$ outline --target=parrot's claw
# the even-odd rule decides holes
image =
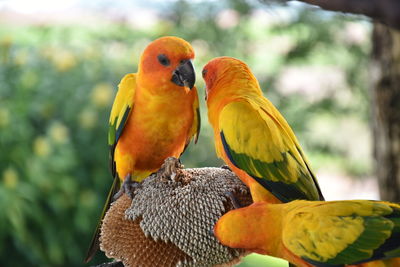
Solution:
[[[232,192],[228,191],[224,193],[225,195],[230,201],[234,209],[238,209],[242,207],[239,202],[237,198],[236,198]]]
[[[232,171],[230,167],[227,165],[223,165],[219,168],[223,169],[227,169],[226,170]]]
[[[133,191],[139,187],[140,187],[140,183],[135,181],[131,180],[131,174],[127,174],[125,178],[123,183],[120,189],[113,197],[113,201],[117,200],[120,197],[124,194],[126,194],[131,198],[133,198],[133,194],[132,196]]]

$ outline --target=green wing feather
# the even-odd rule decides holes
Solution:
[[[322,200],[323,198],[314,175],[310,169],[296,138],[290,127],[273,105],[266,98],[259,102],[241,99],[237,101],[227,104],[220,113],[219,122],[220,132],[221,138],[225,152],[233,164],[247,173],[279,199],[283,202],[288,202],[295,199],[318,200]]]
[[[316,204],[297,210],[288,216],[283,232],[283,243],[292,252],[315,266],[323,267],[344,266],[344,264],[357,264],[370,261],[392,258],[400,256],[400,206],[396,204],[392,203],[372,201],[338,201],[336,202],[328,202],[321,204]]]
[[[109,120],[108,143],[110,148],[109,155],[110,168],[114,179],[101,215],[92,238],[87,254],[83,262],[88,262],[93,258],[99,247],[99,240],[101,223],[113,200],[113,196],[118,192],[121,186],[120,180],[116,172],[116,167],[114,159],[114,153],[116,145],[123,131],[125,125],[133,107],[136,84],[136,74],[128,74],[123,77],[119,85],[119,88],[114,101]]]

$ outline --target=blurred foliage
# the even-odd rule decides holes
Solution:
[[[242,262],[237,266],[244,267],[259,267],[263,266],[272,267],[284,267],[288,266],[288,263],[284,260],[277,258],[272,257],[253,253],[243,258]]]
[[[272,5],[262,6],[256,3],[237,0],[234,1],[167,2],[158,7],[160,16],[155,23],[145,28],[136,26],[123,19],[116,21],[100,21],[93,25],[76,24],[66,25],[0,25],[0,210],[0,266],[82,266],[82,261],[111,182],[108,166],[108,149],[106,143],[108,115],[119,79],[126,73],[136,71],[139,55],[149,41],[164,35],[177,35],[192,43],[197,54],[196,62],[198,78],[203,65],[213,57],[227,55],[239,58],[247,62],[254,71],[267,95],[289,121],[308,154],[315,169],[332,168],[356,176],[370,174],[370,151],[363,141],[369,140],[367,121],[368,115],[367,78],[364,71],[368,63],[369,41],[369,25],[341,16],[307,10],[301,7],[286,9]],[[190,147],[182,159],[186,167],[217,166],[223,163],[215,157],[211,130],[208,124],[205,105],[202,100],[202,130],[198,145]],[[200,93],[200,99],[204,99],[203,81],[199,78],[197,83]],[[104,262],[105,258],[100,255],[92,263]]]

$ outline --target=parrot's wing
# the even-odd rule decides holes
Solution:
[[[297,199],[317,200],[322,198],[318,185],[302,154],[301,149],[294,136],[292,137],[286,128],[290,128],[286,121],[281,122],[278,117],[257,105],[246,100],[242,99],[230,103],[225,106],[221,112],[219,118],[219,128],[224,150],[231,162],[238,168],[244,171],[262,185],[281,201],[286,202]],[[263,103],[262,107],[268,104],[273,108],[271,103]]]
[[[193,137],[194,138],[194,142],[197,143],[199,137],[201,125],[201,120],[199,102],[198,95],[196,86],[192,89],[195,96],[195,100],[193,104],[194,116],[193,124],[191,130],[190,137],[190,141]]]
[[[121,186],[120,178],[118,176],[116,172],[116,167],[114,159],[114,154],[116,145],[123,131],[124,127],[133,107],[134,97],[136,85],[136,74],[127,74],[122,79],[118,87],[119,87],[112,108],[109,121],[108,142],[110,150],[109,153],[109,157],[110,167],[114,181],[108,194],[106,202],[92,238],[87,254],[84,260],[85,262],[89,262],[95,254],[99,247],[100,226],[102,221],[112,202],[113,197],[119,190]]]
[[[119,88],[114,101],[111,112],[109,120],[108,140],[108,144],[110,149],[109,156],[110,168],[112,172],[113,177],[116,177],[116,168],[114,158],[114,154],[116,145],[119,139],[123,132],[124,127],[128,119],[133,107],[134,103],[134,97],[136,85],[136,74],[131,73],[124,76],[119,84]]]
[[[356,264],[364,262],[400,256],[400,205],[389,203],[373,201],[336,201],[334,202],[326,202],[322,204],[314,204],[310,207],[295,210],[295,212],[289,212],[284,224],[282,237],[284,246],[293,253],[316,266],[344,266],[344,264]]]
[[[196,144],[199,137],[201,124],[200,110],[199,105],[199,101],[196,87],[192,87],[192,93],[194,94],[193,111],[193,121],[192,126],[189,131],[189,133],[187,137],[185,147],[181,154],[183,154],[193,138],[194,138],[195,145]]]

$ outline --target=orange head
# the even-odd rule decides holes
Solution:
[[[217,57],[208,62],[203,69],[202,74],[206,84],[206,99],[210,98],[211,95],[217,94],[223,90],[225,95],[239,95],[256,89],[257,93],[261,93],[256,79],[252,73],[250,69],[245,63],[240,60],[230,57]],[[252,81],[255,86],[248,86]],[[241,86],[242,82],[244,86]]]
[[[193,88],[195,81],[195,72],[191,61],[194,57],[194,50],[188,42],[180,38],[171,36],[166,36],[155,40],[146,47],[140,59],[138,75],[138,82],[148,88],[156,88],[163,89],[179,87]]]
[[[237,59],[229,57],[218,57],[209,61],[203,69],[202,74],[206,84],[206,96],[208,111],[208,117],[210,122],[216,131],[218,128],[219,113],[225,104],[239,98],[254,97],[258,97],[262,96],[262,92],[256,79],[247,65],[243,62]]]

